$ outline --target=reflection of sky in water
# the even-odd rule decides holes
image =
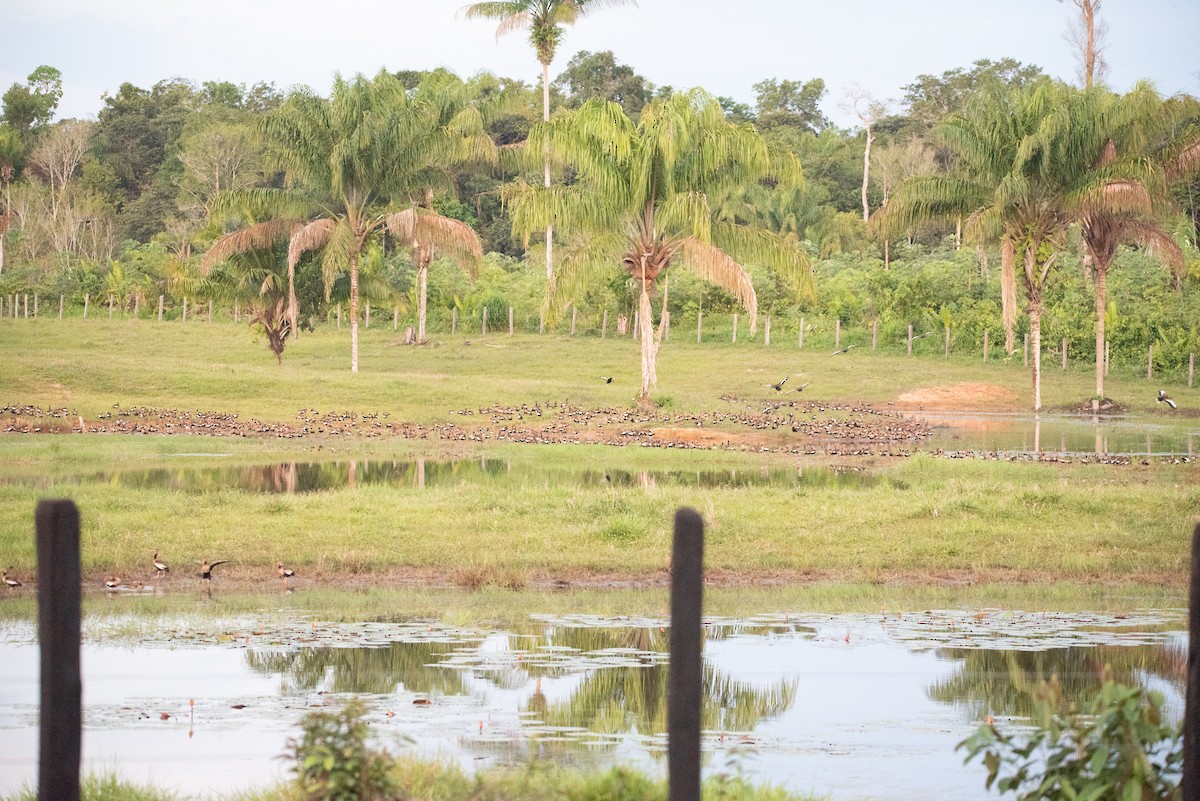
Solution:
[[[278,758],[306,710],[323,705],[337,708],[343,697],[329,688],[371,687],[363,694],[375,738],[393,750],[452,760],[465,767],[521,763],[538,756],[581,767],[626,764],[659,773],[664,769],[664,651],[669,633],[658,619],[534,616],[520,632],[455,628],[426,622],[337,624],[268,617],[147,626],[139,646],[110,634],[121,626],[88,621],[84,653],[85,767],[194,792],[235,790],[287,777],[289,765]],[[1173,711],[1181,709],[1179,666],[1185,642],[1180,612],[1130,614],[1120,618],[1093,614],[990,612],[974,614],[950,610],[892,616],[776,614],[740,621],[712,620],[705,642],[705,775],[728,772],[842,799],[987,799],[980,765],[964,766],[955,746],[979,724],[979,692],[995,691],[998,716],[1018,706],[1002,666],[1008,661],[1067,674],[1064,688],[1086,688],[1098,683],[1090,665],[1108,662],[1118,674],[1167,692]],[[35,779],[38,659],[30,624],[6,621],[0,631],[0,793]],[[188,738],[188,698],[195,698],[193,737]],[[602,710],[617,696],[624,711]],[[717,692],[728,706],[712,705]]]
[[[1200,452],[1200,425],[1193,419],[1113,417],[1091,417],[1048,414],[921,412],[920,416],[934,427],[934,435],[921,446],[923,450],[940,449],[950,451],[997,451],[1007,453],[1055,452],[1076,454],[1145,455],[1195,455]]]

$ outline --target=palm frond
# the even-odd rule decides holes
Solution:
[[[476,232],[468,225],[458,220],[446,217],[430,210],[413,208],[387,215],[385,219],[388,230],[402,241],[432,245],[436,248],[448,251],[466,260],[469,273],[473,281],[476,276],[479,262],[482,258],[482,244]]]
[[[289,242],[288,255],[289,269],[294,269],[305,252],[324,247],[329,241],[337,224],[337,220],[325,218],[306,224],[293,234]]]
[[[201,260],[199,269],[202,275],[206,276],[212,271],[213,267],[234,255],[271,247],[291,237],[303,225],[302,221],[290,219],[270,220],[243,228],[225,235],[214,242]]]
[[[757,298],[751,277],[742,266],[725,252],[714,246],[693,238],[683,239],[681,250],[682,265],[701,278],[729,290],[751,316],[751,331],[756,330],[757,314]]]
[[[548,286],[543,308],[548,323],[552,323],[567,306],[580,300],[589,287],[595,286],[602,276],[618,273],[620,253],[629,243],[626,237],[610,232],[604,232],[590,236],[578,236],[567,240],[557,247],[554,280]]]

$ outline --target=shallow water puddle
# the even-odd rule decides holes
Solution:
[[[190,620],[92,616],[85,624],[84,759],[92,770],[116,768],[126,777],[191,792],[258,786],[286,776],[288,765],[278,758],[307,710],[338,706],[352,693],[365,701],[375,738],[392,750],[454,760],[465,766],[516,764],[540,757],[585,765],[629,764],[656,772],[664,770],[668,621],[658,617],[533,615],[519,627],[453,626],[431,621],[329,623],[304,614],[264,612],[260,615]],[[797,612],[706,620],[703,726],[706,774],[727,772],[841,799],[986,798],[980,765],[964,766],[955,746],[990,714],[1002,725],[1020,725],[1032,709],[1028,688],[1055,674],[1069,693],[1080,695],[1098,688],[1104,664],[1121,680],[1149,683],[1165,691],[1179,714],[1185,657],[1182,610],[1144,610],[1126,615],[1024,612],[995,609],[834,615]],[[31,622],[0,623],[0,791],[10,791],[36,777],[37,651]]]

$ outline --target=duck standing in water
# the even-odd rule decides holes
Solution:
[[[159,560],[158,551],[157,549],[153,552],[152,563],[157,572],[158,578],[163,578],[170,569],[167,563],[160,559]]]

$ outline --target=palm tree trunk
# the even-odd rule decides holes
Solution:
[[[351,373],[358,373],[358,319],[359,297],[358,249],[356,247],[350,254],[349,272],[350,278],[350,317],[351,339]]]
[[[640,400],[647,400],[651,389],[656,385],[656,368],[657,346],[655,339],[650,297],[643,280],[641,291],[639,315],[640,319],[641,354],[642,366],[642,382]]]
[[[424,258],[423,252],[421,258],[421,265],[419,269],[418,323],[417,342],[419,344],[425,341],[427,305],[427,288],[428,264]]]
[[[1041,372],[1040,365],[1041,359],[1040,336],[1040,329],[1041,303],[1032,301],[1027,308],[1030,320],[1031,345],[1033,350],[1032,373],[1034,396],[1034,411],[1041,411]]]
[[[1094,262],[1095,288],[1096,338],[1096,398],[1104,398],[1104,351],[1106,335],[1105,326],[1105,315],[1107,303],[1107,297],[1106,276],[1108,264],[1101,265],[1098,261]]]
[[[548,281],[553,281],[553,225],[547,224],[545,237],[546,249],[546,268]],[[549,60],[541,63],[543,68],[543,120],[548,122],[550,118],[549,79]],[[550,163],[548,155],[544,161],[544,187],[549,188],[551,184]]]
[[[1015,350],[1015,336],[1014,329],[1017,315],[1016,300],[1015,249],[1011,240],[1007,236],[1002,240],[1001,255],[1002,259],[1001,265],[1002,318],[1005,334],[1005,349],[1007,354],[1011,356]]]
[[[866,134],[866,142],[864,151],[863,170],[863,177],[861,189],[861,198],[863,210],[863,219],[864,223],[869,222],[868,187],[869,177],[870,155],[873,137],[870,125],[865,126]]]

